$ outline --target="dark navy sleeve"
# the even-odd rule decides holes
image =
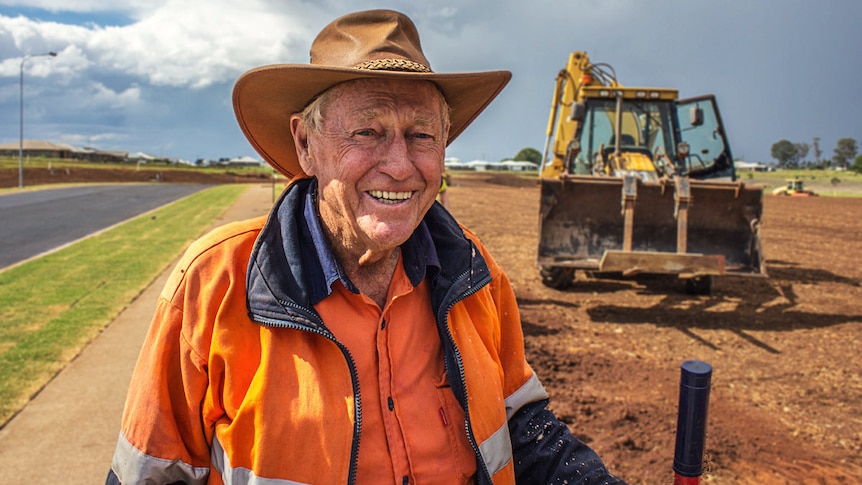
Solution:
[[[520,485],[533,484],[625,485],[624,481],[612,475],[597,454],[589,447],[571,434],[566,424],[557,419],[552,412],[547,409],[548,399],[528,404],[515,413],[509,421],[509,429],[512,443],[516,482]]]
[[[112,469],[109,469],[108,476],[107,474],[105,485],[122,485],[117,476]],[[167,485],[185,485],[185,482],[177,482]]]
[[[121,485],[118,478],[111,468],[109,470],[106,479],[105,485]]]

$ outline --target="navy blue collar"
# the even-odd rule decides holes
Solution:
[[[359,290],[352,283],[337,260],[324,234],[313,196],[317,190],[317,182],[315,178],[310,185],[305,197],[303,212],[306,224],[300,226],[302,231],[307,231],[313,243],[313,248],[301,247],[303,259],[309,263],[309,281],[311,304],[316,304],[331,294],[333,284],[338,280],[350,291],[358,294]],[[413,286],[418,286],[426,276],[429,266],[439,271],[441,265],[429,230],[424,219],[401,247],[401,256],[405,272]]]

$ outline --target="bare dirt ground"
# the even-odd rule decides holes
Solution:
[[[763,236],[769,279],[716,278],[711,296],[687,296],[678,280],[650,280],[588,279],[580,274],[573,288],[561,292],[542,286],[536,262],[539,192],[534,179],[478,174],[456,177],[449,196],[451,211],[483,239],[512,280],[521,308],[528,357],[552,397],[552,407],[576,434],[597,450],[612,470],[633,484],[671,484],[681,363],[692,358],[705,361],[714,366],[706,440],[706,484],[862,484],[862,358],[862,303],[862,263],[862,199],[764,197]]]
[[[536,262],[539,193],[534,179],[478,173],[456,174],[449,198],[451,211],[483,239],[512,280],[521,308],[528,357],[551,395],[553,410],[570,425],[573,432],[599,452],[611,469],[632,484],[671,484],[679,385],[679,364],[688,359],[704,360],[714,366],[707,431],[705,483],[723,484],[862,484],[862,337],[859,330],[862,323],[862,199],[764,197],[763,236],[769,279],[725,278],[715,279],[711,296],[687,296],[678,281],[657,279],[639,281],[587,278],[580,274],[573,288],[562,292],[542,286]],[[81,174],[78,180],[26,172],[27,183],[131,181],[128,174]],[[187,175],[171,174],[168,182],[220,183],[250,181],[233,177],[201,179],[192,171]],[[0,173],[0,187],[17,186],[17,172]]]

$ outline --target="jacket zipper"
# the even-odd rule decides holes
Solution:
[[[467,436],[487,483],[492,483],[492,480],[473,433],[468,403],[467,387],[462,358],[448,325],[448,315],[454,305],[474,294],[490,282],[491,277],[487,276],[482,280],[471,286],[465,291],[455,297],[446,307],[442,314],[438,314],[438,324],[444,331],[457,368],[464,399],[463,407],[465,414],[465,424]],[[471,268],[462,273],[456,278],[456,282],[465,278],[472,279],[473,275],[472,264],[473,259],[471,256]],[[444,358],[444,367],[446,374],[450,375],[450,367],[448,359]],[[473,250],[474,255],[476,250],[474,245]],[[445,308],[441,305],[441,309]]]
[[[355,416],[348,480],[348,485],[354,484],[356,480],[359,444],[361,433],[361,426],[362,416],[360,391],[358,377],[353,358],[346,346],[339,342],[332,333],[328,331],[319,315],[291,302],[278,300],[281,305],[303,315],[310,320],[314,321],[322,328],[316,328],[300,323],[252,315],[252,319],[256,322],[269,327],[293,329],[312,333],[323,337],[335,343],[341,351],[349,367],[355,400],[354,410]]]

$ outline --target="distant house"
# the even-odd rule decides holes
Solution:
[[[772,169],[769,165],[753,162],[738,161],[733,162],[737,171],[755,171],[760,172],[767,171],[771,171]]]
[[[59,144],[41,140],[23,140],[23,155],[27,157],[34,157],[102,162],[124,162],[128,160],[128,152],[122,151],[106,151],[88,147],[78,148],[63,144]],[[19,157],[19,143],[0,144],[0,156],[13,157]]]
[[[155,161],[160,158],[141,152],[137,152],[135,153],[130,153],[128,156],[128,160],[132,162],[147,163]]]
[[[74,155],[76,149],[71,146],[62,144],[57,144],[41,140],[23,140],[23,156],[65,159],[75,158]],[[18,157],[21,153],[21,142],[19,142],[0,145],[0,156],[9,157]]]
[[[97,162],[125,162],[129,160],[128,151],[111,151],[101,150],[91,147],[73,148],[72,157],[73,159]]]
[[[444,167],[450,170],[473,170],[470,166],[465,163],[463,163],[457,158],[446,158],[444,161]]]
[[[537,171],[539,166],[535,163],[527,161],[518,161],[508,160],[501,163],[507,169],[511,171]]]
[[[252,167],[259,167],[264,165],[262,161],[249,156],[240,157],[221,161],[220,160],[219,165],[228,166],[233,166],[237,167],[241,166]]]
[[[495,162],[479,160],[475,160],[466,163],[467,166],[476,171],[497,170],[504,170],[505,167],[502,162]]]

